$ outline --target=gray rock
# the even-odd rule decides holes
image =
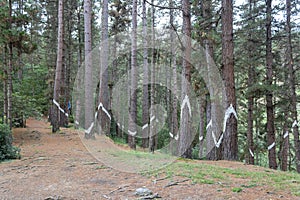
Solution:
[[[138,188],[137,190],[136,188],[135,195],[140,196],[146,196],[151,195],[154,193],[152,191],[147,188]]]

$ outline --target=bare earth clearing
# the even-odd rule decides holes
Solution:
[[[194,184],[190,181],[186,181],[170,187],[164,187],[170,183],[171,179],[167,179],[156,181],[157,177],[148,177],[137,174],[124,173],[107,167],[90,155],[90,154],[85,148],[76,132],[71,129],[62,129],[63,134],[51,134],[50,125],[41,121],[31,119],[27,121],[27,128],[19,129],[13,129],[15,145],[20,146],[22,155],[22,160],[11,161],[0,164],[0,199],[110,199],[139,199],[140,197],[134,195],[136,189],[145,186],[164,199],[274,199],[300,199],[287,192],[281,191],[276,191],[270,186],[261,186],[243,189],[239,194],[232,191],[232,187],[237,187],[248,181],[244,179],[233,177],[229,186],[225,187],[221,184]],[[248,166],[241,163],[221,161],[217,162],[199,161],[199,166],[202,163],[222,166],[233,169],[240,168],[247,170],[264,170],[263,168]],[[180,181],[186,179],[182,177],[172,177],[173,181]]]

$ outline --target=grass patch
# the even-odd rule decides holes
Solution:
[[[238,193],[243,191],[243,189],[238,187],[236,187],[232,189],[232,192]]]
[[[254,171],[248,171],[244,169],[237,169],[225,168],[220,166],[212,165],[205,164],[189,160],[184,159],[180,159],[176,162],[171,164],[171,165],[154,173],[162,175],[162,174],[166,175],[170,177],[179,176],[191,179],[192,183],[205,184],[215,184],[219,182],[228,183],[230,186],[230,183],[234,183],[234,178],[244,179],[248,183],[232,189],[233,192],[240,192],[244,189],[241,188],[249,188],[258,187],[263,185],[267,185],[277,190],[288,190],[294,195],[300,196],[299,186],[300,182],[300,174],[292,172],[284,172],[265,169]],[[283,188],[282,186],[286,186]]]

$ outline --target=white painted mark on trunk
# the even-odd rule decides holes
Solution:
[[[254,155],[253,151],[249,148],[250,155],[253,157],[254,157]]]
[[[128,129],[128,134],[134,137],[135,135],[136,137],[137,132],[135,132],[137,131],[133,132],[129,130]]]
[[[275,142],[273,142],[269,147],[268,145],[268,150],[270,150],[275,147]]]
[[[182,116],[183,110],[185,106],[186,104],[187,106],[188,107],[190,116],[192,116],[191,109],[190,101],[188,95],[186,95],[182,103],[181,110],[181,118]]]
[[[222,134],[219,139],[218,142],[215,135],[213,131],[212,132],[212,136],[216,147],[219,148],[222,142],[224,135]]]
[[[145,128],[149,128],[147,127],[150,125],[146,124],[142,127],[142,130],[147,129]]]
[[[174,136],[170,131],[169,133],[170,137],[173,138],[174,138]]]
[[[225,134],[227,121],[230,117],[232,113],[238,121],[238,119],[237,112],[235,110],[232,104],[230,104],[229,108],[226,110],[224,119],[223,130],[223,134],[224,132]]]
[[[62,111],[63,115],[64,113],[66,117],[69,117],[68,113],[66,112],[61,108],[59,103],[54,99],[53,98],[53,103],[57,106],[61,113]]]
[[[289,132],[287,130],[286,133],[284,135],[284,139],[288,137],[289,136]]]
[[[199,138],[199,141],[203,141],[204,139],[203,135],[202,137],[201,135]]]
[[[152,116],[150,120],[150,124],[155,118],[155,116]]]
[[[296,128],[294,127],[298,126],[298,122],[295,120],[292,126],[292,128]]]
[[[90,134],[90,133],[92,130],[94,126],[94,122],[92,122],[92,123],[88,129],[84,131],[86,132],[84,133]]]
[[[211,126],[212,128],[212,118],[207,125],[206,130],[208,130]]]
[[[179,134],[178,133],[175,137],[175,139],[177,142],[179,138]]]

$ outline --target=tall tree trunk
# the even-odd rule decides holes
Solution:
[[[8,124],[8,100],[7,83],[7,69],[4,69],[3,72],[4,74],[3,87],[4,105],[3,104],[4,123]],[[4,66],[8,66],[7,63],[8,56],[8,52],[7,45],[4,45]]]
[[[58,103],[60,102],[61,86],[62,73],[63,61],[63,41],[64,23],[63,18],[64,6],[64,2],[63,0],[59,0],[58,9],[58,31],[57,52],[56,68],[55,72],[54,91],[53,99]],[[53,115],[52,122],[52,131],[53,133],[58,131],[59,130],[60,122],[60,112],[57,105],[53,103],[52,110],[52,117]]]
[[[266,80],[268,88],[267,93],[266,91],[266,96],[267,124],[267,141],[268,149],[269,167],[273,169],[277,169],[276,152],[275,138],[274,117],[273,93],[272,91],[273,79],[273,66],[272,45],[272,35],[271,31],[272,25],[272,0],[268,0],[266,1],[267,5],[266,14],[267,15],[266,20]]]
[[[85,72],[84,76],[85,98],[84,102],[85,110],[85,128],[86,130],[90,130],[90,132],[86,131],[85,136],[87,138],[93,138],[94,136],[93,130],[90,129],[93,127],[93,118],[94,112],[93,105],[94,107],[93,98],[92,77],[92,57],[91,53],[92,49],[92,31],[91,27],[92,17],[92,9],[91,0],[84,0],[84,31],[85,39],[84,43],[85,49]]]
[[[247,142],[248,150],[247,159],[247,163],[250,164],[254,165],[254,151],[253,132],[253,128],[254,130],[253,124],[253,120],[254,100],[254,95],[250,88],[248,94],[248,118],[247,137]],[[254,78],[255,74],[254,68],[252,62],[253,56],[254,58],[253,51],[254,47],[253,38],[253,34],[252,30],[250,30],[248,40],[249,45],[248,54],[249,55],[248,59],[250,60],[248,68],[248,88],[252,87],[254,83]],[[255,21],[256,20],[252,17],[253,7],[253,0],[249,0],[249,8],[250,18],[252,19],[250,23],[254,23]]]
[[[155,46],[156,46],[155,41],[155,28],[154,30],[155,22],[155,10],[154,6],[152,6],[151,17],[152,17],[151,24],[151,44],[152,50],[151,55],[151,80],[150,99],[150,123],[149,142],[149,151],[153,153],[155,149],[155,143],[156,131],[156,127],[154,122],[155,121],[151,120],[155,118],[155,112],[154,108],[155,100],[155,81],[156,77],[155,76],[156,72],[155,68],[156,58],[155,51],[156,53]],[[154,3],[154,0],[151,0],[152,4]]]
[[[178,132],[178,127],[177,100],[177,69],[176,56],[175,45],[176,47],[175,40],[175,32],[174,17],[174,13],[173,9],[170,9],[170,23],[172,27],[170,38],[171,40],[171,55],[172,75],[172,93],[173,91],[172,100],[172,114],[171,133],[172,133],[175,138],[179,133]],[[174,155],[176,155],[176,150],[177,152],[176,145],[175,147],[172,141],[171,146],[171,153]],[[170,7],[174,7],[172,6],[174,5],[173,0],[169,0],[169,3]]]
[[[223,7],[222,16],[222,72],[225,88],[226,108],[228,108],[232,105],[236,110],[236,96],[235,91],[234,68],[234,58],[233,51],[234,53],[233,38],[233,4],[232,0],[222,0],[222,9]],[[238,147],[237,124],[237,120],[233,114],[231,114],[229,119],[226,124],[226,129],[224,133],[223,148],[223,158],[227,160],[238,160]]]
[[[191,113],[191,109],[188,104],[185,104],[186,101],[189,101],[190,96],[189,86],[188,86],[191,80],[191,62],[190,64],[191,56],[191,20],[190,5],[189,0],[182,0],[182,4],[183,26],[183,32],[184,36],[183,41],[184,46],[183,57],[183,61],[182,65],[183,69],[181,98],[181,114],[180,125],[179,148],[179,153],[181,157],[188,158],[192,158],[192,151],[191,144],[193,139],[191,135],[191,120],[192,118]]]
[[[78,65],[78,72],[80,68],[83,60],[82,59],[82,44],[81,25],[81,9],[78,9],[77,18],[77,23],[78,31],[77,29],[78,39],[78,45],[79,43],[77,59]],[[78,129],[79,127],[80,115],[81,117],[82,98],[77,98],[76,101],[75,121],[75,128]],[[79,91],[80,88],[82,83],[82,77],[81,73],[78,78],[76,88],[77,86],[76,91]],[[79,93],[78,95],[80,96]]]
[[[297,109],[297,103],[296,86],[296,81],[295,72],[293,64],[293,56],[291,36],[291,25],[290,21],[291,15],[291,0],[286,0],[286,9],[287,15],[286,13],[287,19],[286,23],[287,41],[287,48],[286,53],[287,65],[289,73],[290,94],[291,96],[290,100],[291,100],[290,104],[292,120],[294,121],[293,128],[294,142],[296,153],[295,151],[296,157],[296,169],[299,174],[300,172],[300,146],[299,129],[299,125],[297,117],[298,116]]]
[[[149,79],[148,60],[148,36],[147,32],[148,30],[147,21],[146,2],[147,1],[143,0],[143,42],[144,46],[143,59],[143,95],[142,114],[142,123],[143,127],[142,140],[142,146],[143,148],[147,148],[149,146],[148,142],[149,138],[149,129],[146,125],[148,124],[149,116],[149,103],[148,87]]]
[[[102,9],[102,25],[101,42],[102,46],[101,47],[101,62],[100,83],[101,81],[100,88],[100,97],[99,99],[103,106],[103,107],[104,108],[99,110],[100,114],[101,132],[107,135],[111,134],[110,133],[110,118],[107,113],[110,107],[110,104],[108,82],[109,77],[108,76],[108,61],[109,57],[108,30],[108,0],[103,0]]]
[[[13,62],[13,46],[12,41],[9,41],[8,46],[8,59],[7,78],[7,118],[10,129],[12,129],[12,99],[13,85],[12,80]],[[13,28],[12,27],[12,2],[13,1],[9,0],[9,29]]]
[[[133,0],[132,15],[132,27],[131,56],[131,82],[130,103],[130,110],[129,123],[128,138],[128,142],[131,149],[136,149],[136,146],[135,137],[137,133],[136,125],[137,121],[137,0]]]

